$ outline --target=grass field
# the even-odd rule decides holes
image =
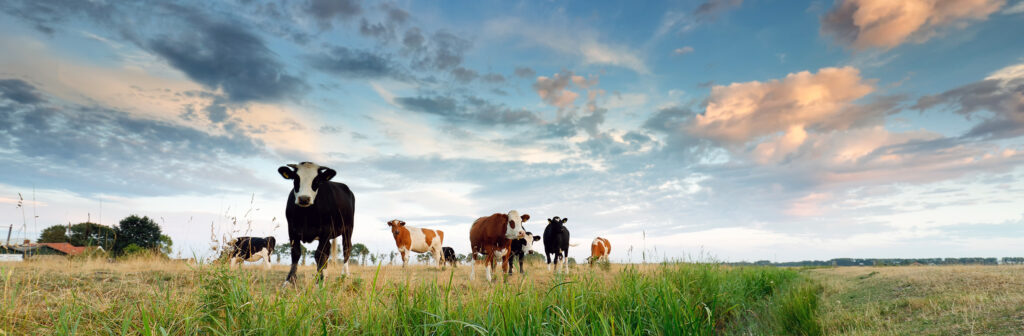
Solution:
[[[6,334],[255,334],[259,335],[364,333],[390,334],[635,335],[640,334],[691,335],[780,333],[803,328],[813,334],[817,332],[812,306],[815,292],[795,270],[769,268],[737,268],[708,264],[681,264],[574,268],[569,275],[553,275],[540,265],[528,267],[528,275],[515,275],[486,284],[479,266],[476,281],[468,281],[468,266],[443,271],[423,266],[352,267],[353,275],[341,279],[336,269],[329,269],[327,282],[320,287],[312,283],[312,267],[303,267],[297,288],[280,288],[287,268],[276,265],[270,273],[254,266],[232,271],[222,266],[196,265],[157,260],[115,262],[53,260],[0,264],[3,281],[0,324]]]
[[[3,281],[0,297],[0,334],[286,335],[357,334],[610,335],[816,335],[820,334],[887,335],[1021,334],[1024,309],[1024,267],[896,267],[816,269],[805,270],[767,267],[734,267],[712,264],[611,265],[607,268],[580,266],[567,275],[553,275],[542,265],[528,266],[526,276],[518,274],[486,283],[480,266],[475,281],[468,281],[469,266],[441,270],[423,266],[352,267],[353,275],[341,278],[336,268],[328,269],[328,279],[321,287],[311,282],[313,268],[302,267],[297,287],[279,287],[288,268],[276,265],[269,273],[255,265],[232,271],[221,265],[191,265],[152,258],[116,262],[55,259],[0,264],[0,277]]]

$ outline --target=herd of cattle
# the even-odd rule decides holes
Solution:
[[[284,284],[294,283],[298,263],[302,256],[301,243],[319,242],[314,254],[317,267],[317,281],[322,280],[324,269],[337,252],[337,237],[341,236],[343,247],[343,274],[348,274],[355,201],[353,193],[346,184],[330,181],[337,174],[333,169],[308,162],[279,167],[278,172],[282,177],[293,181],[293,187],[288,196],[286,214],[291,252],[291,267]],[[469,260],[478,260],[478,254],[484,257],[487,281],[491,281],[495,262],[500,262],[503,272],[512,273],[514,260],[518,257],[520,272],[525,254],[533,252],[533,243],[543,239],[544,253],[550,268],[566,267],[569,244],[569,232],[565,225],[568,218],[550,217],[542,237],[526,231],[522,224],[530,219],[530,215],[511,210],[507,213],[497,213],[476,219],[470,228],[469,237],[471,245]],[[408,262],[411,253],[431,253],[438,266],[443,268],[447,264],[457,265],[454,248],[443,246],[444,231],[408,226],[404,221],[396,219],[388,222],[404,267]],[[266,267],[270,268],[270,256],[276,245],[275,238],[240,237],[230,242],[230,262],[233,267],[237,262],[265,260]],[[607,260],[610,250],[608,239],[598,237],[592,242],[590,262]],[[475,262],[471,262],[470,281],[475,276]]]

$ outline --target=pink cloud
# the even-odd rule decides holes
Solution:
[[[972,20],[985,20],[991,14],[997,11],[1005,4],[1005,0],[844,0],[822,19],[822,32],[831,35],[840,42],[859,50],[870,48],[892,48],[912,39],[922,42],[928,39],[940,27],[966,23]]]

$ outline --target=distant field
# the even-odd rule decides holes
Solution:
[[[818,317],[824,333],[828,335],[1024,335],[1024,266],[916,266],[894,267],[852,267],[810,270],[805,272],[824,287]]]
[[[483,279],[483,268],[477,267],[477,280],[468,282],[468,265],[443,271],[422,266],[398,267],[352,267],[353,275],[342,280],[336,268],[330,268],[325,286],[311,284],[312,267],[302,267],[298,288],[279,288],[287,267],[276,265],[270,273],[254,266],[231,272],[222,266],[195,266],[158,260],[141,260],[118,262],[53,260],[0,264],[2,286],[0,326],[6,334],[253,334],[257,335],[367,333],[375,334],[628,335],[653,334],[675,335],[746,334],[785,334],[787,330],[807,329],[811,334],[818,333],[812,311],[816,290],[795,270],[761,267],[733,267],[705,264],[615,265],[605,268],[576,267],[568,276],[550,274],[541,264],[528,267],[528,276],[517,275],[488,284]]]

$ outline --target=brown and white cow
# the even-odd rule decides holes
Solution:
[[[411,252],[422,253],[432,253],[439,267],[443,267],[442,258],[442,247],[444,236],[443,231],[406,226],[406,222],[395,219],[387,223],[390,227],[403,261],[403,267],[408,263]]]
[[[591,257],[589,259],[590,264],[602,260],[607,261],[610,253],[610,242],[604,238],[598,237],[594,239],[591,247],[592,253]]]
[[[474,221],[470,229],[471,254],[470,259],[475,260],[478,253],[485,256],[486,277],[489,283],[492,279],[491,274],[496,258],[500,259],[503,273],[507,273],[508,259],[510,253],[512,240],[526,237],[526,232],[522,224],[531,217],[527,214],[519,215],[518,211],[512,209],[508,214],[496,213],[486,217],[481,217]],[[475,261],[471,267],[469,279],[473,280],[475,273]]]

